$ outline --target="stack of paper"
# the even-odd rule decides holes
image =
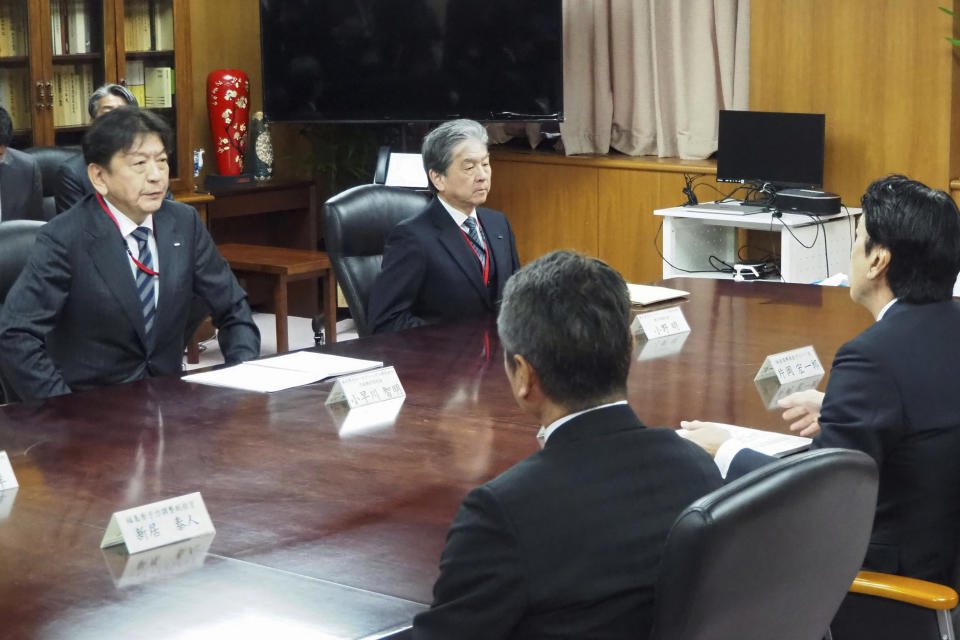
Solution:
[[[810,438],[761,430],[752,428],[720,423],[709,423],[727,430],[736,439],[747,447],[767,455],[781,457],[807,449],[812,441]],[[682,436],[691,432],[681,429],[677,433]]]
[[[296,352],[271,358],[249,362],[217,370],[184,376],[183,381],[261,392],[272,392],[309,384],[328,378],[381,367],[383,362],[358,359],[311,352]]]
[[[648,285],[631,284],[627,284],[631,301],[632,304],[648,305],[664,301],[689,295],[689,292],[681,290],[664,287]]]

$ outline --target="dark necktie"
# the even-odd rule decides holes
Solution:
[[[138,267],[136,273],[136,284],[145,324],[145,334],[148,339],[151,337],[156,314],[156,308],[154,287],[155,287],[154,277],[145,272],[142,268]],[[131,233],[138,243],[139,253],[138,261],[145,267],[153,270],[153,259],[149,248],[148,239],[151,233],[150,229],[146,227],[139,227]]]
[[[477,222],[473,217],[468,217],[463,224],[467,229],[467,235],[471,243],[474,247],[481,264],[481,268],[484,267],[486,259],[486,251],[480,238]]]

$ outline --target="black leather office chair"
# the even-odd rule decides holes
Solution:
[[[0,310],[5,302],[8,293],[23,269],[31,252],[38,230],[46,223],[42,221],[24,220],[14,220],[0,223]],[[0,391],[2,395],[0,402],[10,402],[18,399],[0,372]]]
[[[332,197],[323,205],[323,210],[326,250],[331,260],[337,281],[343,292],[360,337],[368,336],[372,332],[367,324],[367,304],[373,282],[380,269],[386,237],[396,224],[415,215],[424,209],[432,198],[430,193],[380,185],[360,185]]]
[[[51,220],[56,214],[55,195],[58,183],[58,170],[63,163],[82,153],[80,149],[75,147],[33,147],[23,150],[28,154],[32,155],[38,163],[41,173],[41,177],[43,197],[43,208],[45,220]]]
[[[768,640],[780,638],[795,640],[819,640],[829,635],[829,625],[860,567],[868,545],[875,508],[878,480],[874,460],[858,450],[824,449],[793,456],[757,470],[696,501],[677,518],[666,540],[656,592],[655,617],[651,640]]]

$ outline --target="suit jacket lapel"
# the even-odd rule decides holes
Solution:
[[[184,238],[185,233],[176,223],[175,217],[163,211],[168,207],[166,201],[152,217],[155,231],[160,272],[157,311],[157,320],[154,332],[155,336],[168,335],[171,323],[176,317],[172,312],[175,307],[174,301],[178,296],[191,295],[193,293],[180,290],[179,285],[184,282],[184,272],[187,267],[186,253],[187,247]]]
[[[477,257],[467,245],[463,235],[439,200],[435,199],[430,208],[430,217],[437,230],[437,236],[440,243],[450,255],[479,295],[483,300],[487,300],[485,287],[482,281],[482,275]]]
[[[129,263],[129,258],[125,249],[125,241],[114,223],[101,208],[95,198],[88,198],[85,212],[88,217],[85,233],[87,234],[87,248],[92,263],[123,310],[146,350],[145,330],[143,314],[137,294],[135,281]]]

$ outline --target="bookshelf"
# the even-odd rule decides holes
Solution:
[[[87,101],[92,90],[108,81],[128,85],[143,105],[156,110],[176,131],[176,148],[171,156],[171,185],[174,190],[192,189],[190,121],[191,110],[190,87],[191,78],[190,61],[189,0],[0,0],[0,104],[10,111],[15,127],[14,147],[79,145],[89,121]]]

